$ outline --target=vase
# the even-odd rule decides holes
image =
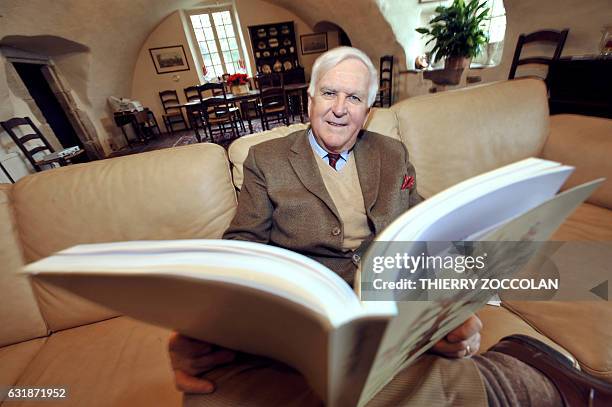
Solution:
[[[249,89],[248,85],[246,84],[242,84],[244,85],[232,85],[231,88],[231,93],[235,95],[239,95],[243,94],[248,93]]]
[[[465,57],[449,57],[445,59],[444,69],[445,67],[445,69],[462,70],[468,67],[470,59]]]

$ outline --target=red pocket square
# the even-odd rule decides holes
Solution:
[[[403,181],[401,186],[401,190],[412,189],[414,185],[415,181],[413,176],[404,175]]]

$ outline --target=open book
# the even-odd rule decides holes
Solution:
[[[287,250],[255,243],[217,240],[184,240],[180,241],[148,241],[79,245],[27,266],[24,271],[43,281],[53,284],[137,319],[178,331],[186,335],[237,350],[269,357],[285,362],[300,371],[323,401],[332,406],[364,405],[401,370],[486,302],[488,297],[464,299],[460,296],[415,302],[364,301],[335,273],[311,259]],[[376,238],[378,250],[393,242],[481,240],[546,240],[571,212],[587,198],[602,181],[594,181],[556,195],[573,168],[540,159],[528,159],[470,179],[436,195],[403,214]]]

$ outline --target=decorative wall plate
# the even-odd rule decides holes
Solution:
[[[278,33],[277,29],[275,27],[271,27],[269,30],[270,37],[271,36],[276,36]]]
[[[265,74],[270,74],[272,71],[269,65],[268,64],[264,64],[262,67],[262,72]]]
[[[258,48],[261,49],[265,49],[266,47],[266,46],[265,42],[261,41],[258,44]]]
[[[275,38],[271,38],[270,40],[269,38],[268,44],[270,47],[275,48],[279,46],[279,41]]]
[[[263,38],[267,36],[266,31],[266,30],[262,28],[257,30],[257,34],[259,38]]]
[[[292,63],[289,61],[285,61],[283,64],[284,69],[287,71],[287,70],[291,70],[293,67]]]
[[[264,57],[268,57],[270,56],[270,52],[268,51],[264,51],[262,55]]]

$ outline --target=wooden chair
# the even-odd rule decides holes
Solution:
[[[174,133],[176,124],[182,126],[179,130],[185,130],[189,128],[182,113],[182,109],[178,107],[181,103],[175,90],[166,90],[158,93],[165,113],[163,117],[164,124],[166,128],[170,133]]]
[[[392,103],[392,96],[393,92],[392,88],[393,68],[393,55],[386,55],[380,58],[379,87],[378,93],[374,105],[382,107],[390,107]]]
[[[43,166],[55,167],[55,165],[62,166],[71,164],[71,160],[83,153],[82,149],[75,150],[71,148],[56,152],[40,131],[34,124],[29,117],[21,118],[17,117],[6,121],[0,122],[0,124],[19,148],[37,172],[43,171]],[[24,134],[20,136],[14,131],[21,127],[18,132]]]
[[[202,103],[202,111],[204,116],[211,140],[215,142],[214,134],[216,133],[225,135],[226,130],[230,130],[233,138],[237,138],[239,133],[237,126],[237,114],[238,108],[234,107],[228,100],[223,83],[208,83],[199,86]],[[220,96],[205,97],[202,93],[210,91],[214,96],[215,92],[220,92]]]
[[[202,138],[199,133],[200,128],[204,131],[206,137],[208,138],[207,130],[206,127],[205,116],[202,111],[201,105],[196,105],[186,109],[188,119],[190,127],[194,130],[198,142],[201,142]],[[187,102],[202,102],[202,94],[200,90],[200,86],[195,85],[190,87],[184,88],[184,92]]]
[[[544,65],[548,67],[555,61],[559,59],[563,49],[569,30],[568,28],[561,31],[549,30],[538,31],[528,34],[521,34],[518,39],[509,74],[508,79],[515,79],[518,66],[528,64]],[[542,56],[521,58],[521,53],[524,45],[537,42],[538,43],[546,43],[555,45],[555,50],[552,57],[546,57]],[[548,89],[548,73],[544,79]]]
[[[220,82],[216,83],[210,83],[203,85],[199,85],[201,99],[203,100],[207,97],[205,92],[208,92],[214,96],[221,97],[227,99],[227,94],[230,93],[227,86],[226,82]],[[237,106],[235,102],[228,100],[228,104],[227,108],[231,113],[234,119],[241,127],[242,131],[247,131],[242,120],[241,111]]]
[[[284,89],[280,87],[268,87],[260,90],[261,111],[262,125],[263,129],[268,130],[270,129],[269,122],[270,117],[280,122],[282,120],[288,127],[289,121],[288,104],[286,100]]]
[[[257,87],[260,91],[266,88],[271,87],[277,87],[284,88],[284,77],[282,73],[273,73],[269,74],[260,74],[256,76],[256,83]]]

